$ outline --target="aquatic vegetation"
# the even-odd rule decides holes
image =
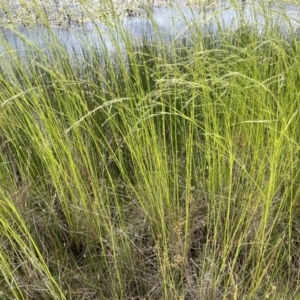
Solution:
[[[175,1],[155,0],[122,1],[116,0],[111,0],[107,1],[99,0],[62,0],[64,1],[50,0],[45,1],[43,0],[0,0],[0,24],[3,26],[7,26],[7,24],[23,24],[30,25],[34,23],[38,23],[42,24],[49,23],[53,26],[67,27],[87,22],[104,21],[108,19],[125,16],[142,16],[147,17],[154,7],[172,6]],[[181,0],[177,2],[182,2]]]

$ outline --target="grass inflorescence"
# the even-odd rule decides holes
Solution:
[[[190,31],[189,35],[170,44],[160,40],[133,42],[125,30],[119,32],[124,44],[116,45],[114,53],[91,44],[83,45],[79,56],[71,53],[52,35],[47,52],[35,46],[24,36],[25,48],[20,56],[3,35],[0,41],[3,50],[0,67],[0,243],[0,299],[282,299],[297,299],[299,295],[300,165],[299,157],[300,141],[300,38],[296,31],[288,32],[265,24],[264,30],[242,24],[236,28],[211,34],[200,30]]]

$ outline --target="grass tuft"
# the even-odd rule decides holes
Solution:
[[[299,160],[300,136],[298,128],[300,121],[300,39],[298,33],[268,23],[249,26],[242,20],[238,26],[209,33],[204,29],[191,30],[186,36],[169,43],[157,35],[154,40],[135,41],[115,19],[122,46],[114,38],[114,32],[110,32],[115,51],[83,42],[79,52],[70,53],[48,26],[47,52],[16,29],[9,29],[23,41],[23,51],[16,51],[4,33],[0,38],[2,52],[0,64],[0,223],[0,287],[2,299],[253,299],[299,299],[299,266],[300,164]]]

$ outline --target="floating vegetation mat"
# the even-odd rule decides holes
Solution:
[[[29,26],[33,24],[38,24],[49,25],[53,27],[68,28],[85,23],[104,23],[113,19],[126,17],[148,18],[157,14],[157,8],[166,7],[181,11],[186,7],[192,10],[210,11],[217,13],[225,9],[233,9],[238,10],[253,4],[257,10],[259,6],[265,2],[250,0],[251,1],[238,0],[232,2],[224,0],[0,0],[0,27],[5,28],[14,25],[21,26]],[[294,18],[299,19],[299,11],[295,2],[283,0],[277,1],[268,1],[268,10],[278,10],[282,5],[289,15],[293,15]]]
[[[48,22],[52,25],[57,25],[61,26],[64,25],[69,26],[74,23],[89,21],[96,18],[100,20],[111,12],[112,6],[111,9],[106,1],[100,1],[90,0],[86,1],[66,0],[62,1],[52,0],[43,1],[43,0],[28,1],[16,0],[11,1],[1,1],[0,12],[0,24],[3,26],[7,26],[7,24],[29,25],[33,23],[43,23]]]
[[[147,16],[154,7],[167,6],[175,4],[183,4],[182,0],[177,1],[163,0],[143,0],[139,1],[123,0],[113,0],[109,1],[103,0],[22,0],[12,0],[8,1],[4,0],[0,0],[0,24],[2,27],[11,24],[29,25],[33,23],[45,23],[45,21],[55,26],[69,26],[73,24],[97,20],[102,21],[109,17],[136,16]]]

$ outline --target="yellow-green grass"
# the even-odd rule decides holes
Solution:
[[[0,43],[7,51],[1,58],[0,71],[0,223],[0,290],[2,299],[268,299],[299,299],[299,234],[300,200],[299,179],[300,117],[299,113],[300,91],[300,39],[297,34],[266,24],[263,32],[241,23],[238,29],[222,31],[215,35],[196,30],[184,39],[169,45],[162,41],[150,42],[144,39],[139,46],[133,43],[125,30],[119,29],[127,54],[118,45],[113,55],[105,49],[101,52],[90,45],[82,45],[83,57],[77,64],[53,34],[48,47],[53,58],[27,41],[26,64],[2,37]]]

